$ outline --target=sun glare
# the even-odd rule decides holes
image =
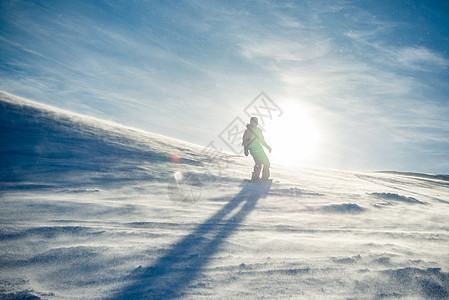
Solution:
[[[276,163],[288,166],[301,166],[311,162],[317,150],[320,138],[319,130],[307,110],[307,108],[292,100],[283,102],[280,106],[284,113],[278,118],[270,121],[267,125],[264,135],[267,142],[272,148],[272,152],[269,156],[272,163]]]

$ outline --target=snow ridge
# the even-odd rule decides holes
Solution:
[[[168,174],[161,174],[158,165],[170,162],[173,153],[183,153],[183,158],[178,162],[188,164],[201,164],[197,157],[190,154],[199,151],[199,147],[194,147],[173,139],[165,138],[116,124],[82,116],[14,97],[0,92],[0,137],[2,141],[0,167],[0,181],[3,185],[3,189],[20,184],[19,188],[74,187],[79,183],[92,185],[111,184],[127,179],[148,181],[160,179]]]

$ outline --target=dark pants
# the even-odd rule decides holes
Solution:
[[[270,167],[270,163],[268,158],[261,147],[259,148],[250,149],[250,153],[254,159],[255,164],[252,176],[252,180],[259,180],[260,178],[260,173],[262,169],[262,177],[261,180],[268,180],[270,173],[269,169]]]

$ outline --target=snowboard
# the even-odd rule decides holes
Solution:
[[[273,181],[273,179],[269,179],[265,181],[259,180],[255,181],[250,179],[245,179],[244,182],[254,184],[271,183],[279,183],[279,181]]]

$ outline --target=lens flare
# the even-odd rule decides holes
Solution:
[[[177,163],[180,162],[181,158],[177,155],[176,154],[172,154],[170,157],[171,162]]]
[[[182,181],[183,177],[183,175],[181,171],[176,171],[174,174],[175,180],[179,182]]]

